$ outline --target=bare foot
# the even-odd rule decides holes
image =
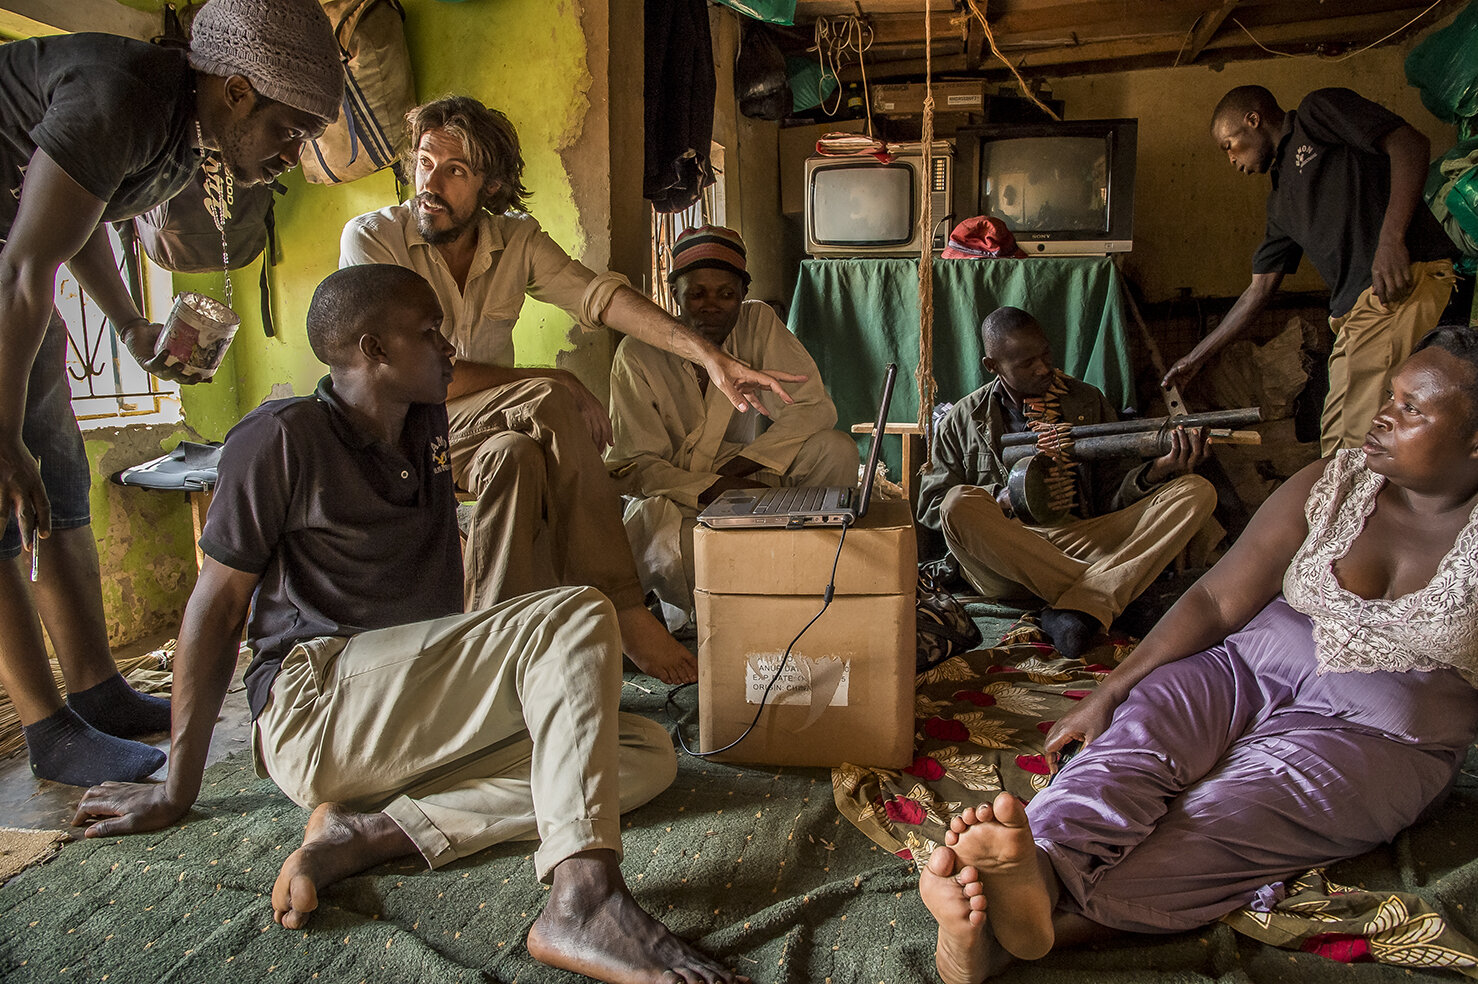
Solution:
[[[1019,959],[1035,960],[1050,951],[1054,943],[1053,914],[1054,904],[1045,861],[1032,839],[1023,804],[1008,792],[1001,792],[991,804],[967,809],[952,819],[945,843],[955,849],[956,862],[976,869],[990,911],[990,931],[1005,950]]]
[[[926,907],[938,922],[936,967],[944,984],[979,984],[993,972],[992,961],[994,940],[987,927],[986,898],[974,867],[961,867],[952,848],[940,846],[933,851],[920,879],[920,893]]]
[[[527,945],[530,954],[542,963],[615,984],[747,984],[748,979],[729,970],[680,939],[640,908],[625,886],[614,851],[596,850],[571,856],[555,867],[550,896],[544,909],[529,931]]]
[[[617,612],[623,650],[641,671],[673,685],[695,682],[698,676],[697,663],[693,655],[667,631],[651,612],[640,604]]]
[[[404,831],[383,813],[370,814],[354,813],[335,803],[324,803],[314,810],[306,826],[303,844],[287,858],[273,887],[272,900],[275,921],[289,929],[301,929],[318,905],[318,891],[338,881],[388,860],[417,852],[416,848]]]

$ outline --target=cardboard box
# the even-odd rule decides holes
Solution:
[[[794,645],[783,673],[765,698],[764,692],[790,643],[821,608],[841,532],[839,528],[718,530],[697,526],[694,539],[699,660],[700,749],[720,748],[739,737],[765,702],[754,730],[733,750],[716,756],[719,760],[795,766],[834,766],[844,763],[899,769],[912,761],[915,637],[916,544],[911,511],[906,500],[880,500],[847,534],[837,569],[835,594],[829,607]]]
[[[927,88],[921,83],[873,85],[871,92],[871,109],[874,114],[907,115],[922,114]],[[936,113],[955,112],[984,113],[986,102],[986,83],[979,81],[960,81],[956,82],[935,82],[932,87]]]

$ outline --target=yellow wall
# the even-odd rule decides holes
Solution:
[[[1233,296],[1248,284],[1251,256],[1262,238],[1269,181],[1266,175],[1247,177],[1234,170],[1209,136],[1209,117],[1216,103],[1231,87],[1246,84],[1264,84],[1285,108],[1294,108],[1306,93],[1325,86],[1346,86],[1400,114],[1431,140],[1433,158],[1455,143],[1455,129],[1434,119],[1421,104],[1418,92],[1405,84],[1403,60],[1429,32],[1404,45],[1371,50],[1344,61],[1281,57],[1216,67],[1188,67],[1054,81],[1053,96],[1065,100],[1069,119],[1135,117],[1139,119],[1134,248],[1125,265],[1151,301],[1173,298],[1182,286],[1201,296]],[[1306,261],[1297,274],[1284,280],[1284,290],[1323,290],[1323,282]]]

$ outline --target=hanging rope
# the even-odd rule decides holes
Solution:
[[[931,441],[932,413],[937,389],[933,373],[932,336],[933,305],[932,298],[933,221],[932,214],[932,154],[934,111],[934,98],[932,92],[932,33],[929,6],[926,2],[924,6],[926,72],[926,91],[923,108],[922,151],[923,173],[919,191],[921,197],[920,212],[921,250],[918,271],[918,287],[920,302],[919,355],[916,373],[918,392],[918,425],[924,438],[924,464],[928,466]]]
[[[1011,71],[1023,93],[1029,98],[1048,116],[1054,121],[1061,122],[1061,118],[1042,101],[1024,79],[1016,68],[998,48],[986,16],[985,7],[989,0],[965,0],[970,10],[979,22],[994,56]]]

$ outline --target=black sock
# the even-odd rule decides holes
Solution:
[[[1079,659],[1102,632],[1102,625],[1096,618],[1081,611],[1048,607],[1042,609],[1039,618],[1040,625],[1059,654],[1068,659]]]
[[[67,697],[67,704],[85,721],[93,727],[109,735],[125,738],[170,731],[170,700],[135,691],[120,674],[115,673],[111,678],[89,689],[71,694]]]
[[[135,782],[142,780],[158,769],[166,759],[165,752],[142,743],[110,736],[92,727],[70,708],[65,706],[54,714],[23,728],[33,773],[39,778],[79,786],[90,786],[109,780]]]

